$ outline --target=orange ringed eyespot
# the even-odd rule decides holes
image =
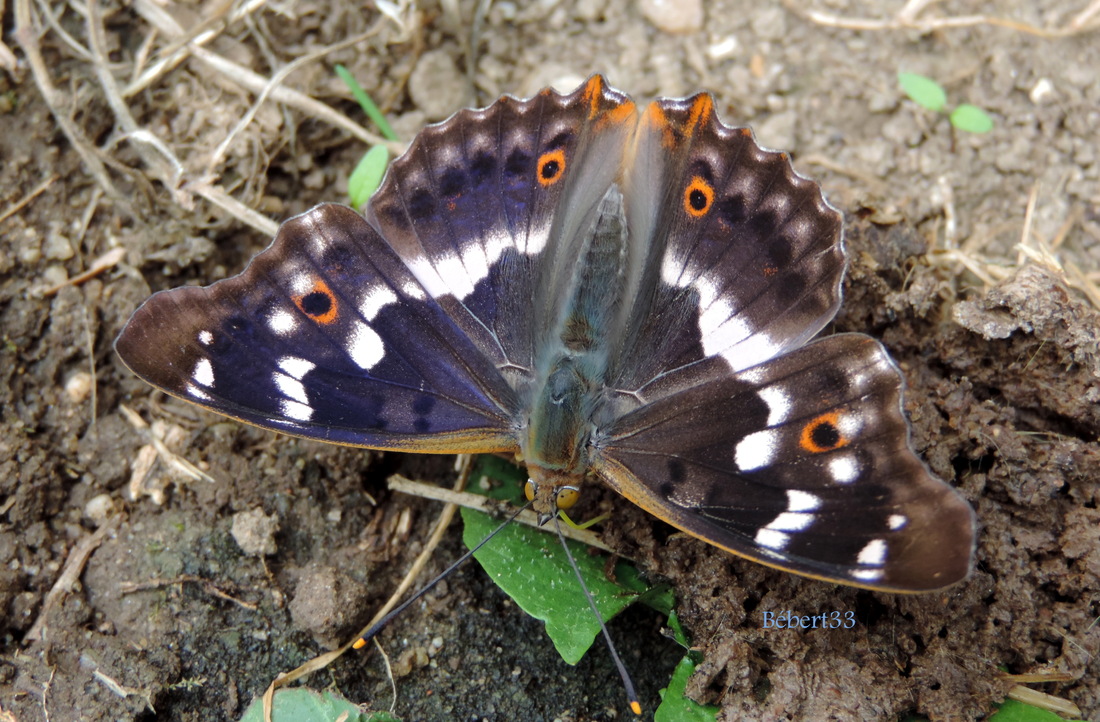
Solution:
[[[566,165],[565,155],[563,149],[558,149],[543,154],[538,160],[537,169],[537,178],[539,183],[544,187],[548,187],[554,184],[563,176]]]
[[[800,437],[799,444],[802,449],[811,453],[821,453],[834,450],[848,444],[849,440],[843,436],[839,428],[840,414],[834,411],[823,414],[813,419],[803,427]]]
[[[299,310],[313,320],[321,324],[326,325],[333,323],[338,317],[338,303],[336,297],[323,279],[314,279],[311,289],[303,294],[293,296],[293,300]]]
[[[685,190],[684,195],[684,209],[692,216],[698,218],[703,217],[709,210],[713,202],[714,192],[712,186],[699,176],[695,176]]]

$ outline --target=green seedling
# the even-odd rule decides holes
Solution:
[[[338,695],[328,692],[322,693],[303,688],[277,689],[273,699],[272,719],[276,722],[291,720],[298,722],[329,722],[340,719],[350,722],[401,722],[399,718],[388,712],[364,712],[357,706]],[[256,699],[246,711],[240,722],[264,722],[262,699]]]
[[[349,177],[348,192],[352,206],[358,210],[365,204],[377,189],[384,175],[389,159],[388,149],[383,145],[375,145],[368,150]],[[381,133],[387,140],[396,141],[398,138],[382,112],[345,67],[338,64],[334,69],[338,76],[344,81],[364,112],[378,128]]]
[[[936,81],[921,75],[910,73],[898,73],[898,81],[904,93],[912,100],[923,107],[934,112],[946,115],[953,127],[963,131],[979,134],[989,132],[993,127],[993,119],[983,110],[969,103],[962,103],[949,110],[945,91]]]

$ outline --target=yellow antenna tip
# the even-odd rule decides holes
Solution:
[[[366,644],[366,639],[360,638],[353,643],[352,648],[357,650],[363,648]]]
[[[639,702],[635,700],[630,702],[631,709],[636,716],[641,716],[642,712],[642,708]]]

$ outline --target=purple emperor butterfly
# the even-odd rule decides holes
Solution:
[[[786,154],[760,149],[749,130],[729,128],[717,120],[710,95],[656,101],[643,108],[596,76],[568,96],[546,90],[528,101],[505,97],[483,110],[467,110],[424,130],[394,164],[363,217],[347,207],[323,204],[284,223],[274,241],[242,274],[204,288],[187,287],[156,294],[136,311],[115,346],[133,372],[168,393],[230,417],[290,435],[368,448],[412,452],[512,452],[528,465],[528,496],[544,519],[575,503],[583,482],[595,477],[663,520],[730,552],[797,574],[872,589],[913,592],[942,588],[968,576],[976,534],[973,512],[960,495],[931,474],[911,450],[901,406],[901,376],[881,345],[865,335],[843,334],[811,341],[837,312],[846,262],[839,213],[826,202],[816,184],[795,174]]]

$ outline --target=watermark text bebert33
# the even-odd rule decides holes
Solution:
[[[856,623],[854,612],[850,611],[843,612],[835,610],[814,615],[797,615],[788,610],[779,612],[763,611],[762,629],[852,629]]]

